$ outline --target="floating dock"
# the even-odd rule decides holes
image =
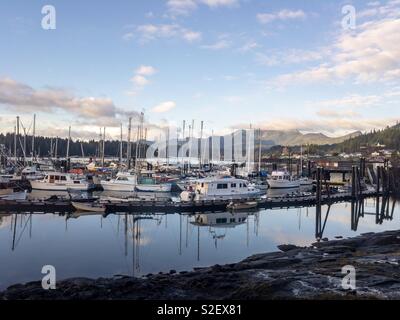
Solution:
[[[216,212],[227,211],[227,206],[232,200],[218,200],[187,202],[179,202],[155,200],[150,201],[133,201],[129,202],[117,201],[110,201],[105,204],[106,210],[106,214],[119,213],[185,213],[208,212]],[[70,200],[34,200],[12,201],[0,200],[0,212],[6,213],[37,214],[46,214],[50,213],[57,214],[68,214],[75,211]],[[291,196],[261,199],[248,199],[245,201],[258,201],[258,209],[269,209],[301,207],[310,207],[318,205],[317,196],[313,195],[295,196]],[[320,205],[329,205],[342,202],[349,202],[355,199],[351,193],[340,193],[331,195],[321,195]],[[358,198],[367,198],[381,196],[375,191],[365,191],[358,195]]]

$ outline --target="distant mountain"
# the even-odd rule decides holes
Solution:
[[[338,137],[329,137],[321,133],[308,133],[304,134],[297,130],[282,131],[280,130],[262,130],[261,133],[264,148],[272,147],[276,145],[289,146],[295,146],[311,144],[315,145],[319,145],[336,144],[361,135],[361,132],[355,132],[344,136]]]
[[[400,123],[395,125],[381,130],[374,130],[368,133],[363,134],[353,137],[342,142],[329,147],[330,150],[342,152],[348,152],[350,153],[359,151],[361,146],[373,146],[378,144],[385,145],[389,149],[400,151]]]

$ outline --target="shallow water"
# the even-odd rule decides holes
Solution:
[[[277,245],[284,244],[308,245],[315,242],[315,208],[292,208],[294,209],[263,210],[254,212],[206,214],[200,215],[110,215],[104,219],[101,215],[75,216],[70,217],[54,215],[0,215],[0,290],[12,284],[42,279],[41,269],[45,265],[54,265],[57,272],[57,279],[76,277],[108,277],[118,274],[141,276],[149,273],[166,272],[172,269],[179,271],[190,270],[194,267],[236,262],[253,254],[273,251],[277,251]],[[332,205],[323,236],[332,239],[336,236],[348,237],[367,232],[400,229],[399,210],[395,205],[393,220],[386,220],[381,224],[376,224],[374,212],[376,207],[374,199],[368,199],[365,204],[366,215],[358,221],[357,231],[351,230],[351,205],[347,203]],[[322,207],[323,219],[327,208]],[[218,226],[212,225],[218,221]]]

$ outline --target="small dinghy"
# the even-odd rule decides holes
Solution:
[[[250,201],[248,202],[232,202],[227,205],[227,209],[232,210],[244,210],[253,209],[257,208],[258,204],[258,202],[254,201]]]
[[[90,202],[72,202],[73,207],[78,211],[89,212],[95,212],[100,213],[98,212],[104,213],[106,209],[104,205],[102,204]]]

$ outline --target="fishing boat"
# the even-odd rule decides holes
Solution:
[[[282,189],[299,188],[300,186],[300,181],[291,176],[287,171],[273,171],[269,179],[267,179],[268,184],[271,189]]]
[[[183,191],[180,196],[182,201],[193,201],[216,200],[238,200],[253,199],[259,197],[260,193],[260,190],[250,186],[246,180],[239,179],[228,176],[227,177],[198,179],[194,186],[190,187],[189,190]]]
[[[254,209],[258,207],[258,202],[254,201],[250,201],[246,202],[231,202],[227,205],[227,209],[230,210],[245,210]]]
[[[50,173],[45,176],[43,180],[34,180],[30,182],[32,189],[37,190],[65,191],[73,190],[74,191],[88,191],[93,189],[94,187],[93,183],[88,182],[85,178],[80,177],[76,177],[70,174],[54,172],[55,173]]]
[[[89,212],[99,212],[104,213],[106,210],[106,208],[104,204],[92,202],[73,202],[75,201],[71,202],[72,206],[78,211]]]

